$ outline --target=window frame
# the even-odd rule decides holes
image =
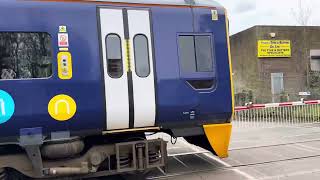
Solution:
[[[213,34],[211,33],[178,33],[177,36],[177,54],[179,65],[179,69],[181,78],[189,80],[196,80],[198,79],[207,80],[215,78],[217,78],[217,71],[216,60],[215,39]],[[210,38],[211,48],[210,46],[211,51],[212,63],[212,71],[204,72],[200,72],[196,71],[192,72],[184,72],[182,68],[182,60],[180,57],[180,49],[179,40],[180,36],[194,36],[192,37],[199,36],[209,36]],[[196,52],[196,48],[195,41],[194,42],[195,53],[196,67],[197,65]]]
[[[122,77],[124,74],[124,69],[123,64],[124,66],[123,54],[122,41],[121,36],[116,33],[110,33],[105,36],[105,48],[104,50],[106,54],[106,60],[107,70],[107,74],[108,74],[110,78],[114,79],[118,79]],[[107,46],[107,40],[108,36],[111,36],[109,35],[114,35],[118,37],[120,41],[120,47],[121,63],[121,75],[119,76],[112,76],[109,71],[108,65],[109,65],[108,51]]]
[[[49,32],[43,31],[0,31],[0,35],[2,33],[17,33],[17,34],[21,33],[38,34],[36,33],[40,34],[40,33],[48,35],[48,36],[50,39],[50,47],[47,48],[50,49],[51,55],[51,71],[52,71],[51,75],[47,77],[33,78],[28,78],[10,79],[1,79],[0,77],[0,82],[3,81],[27,81],[34,80],[48,80],[52,78],[57,74],[56,71],[57,62],[55,60],[54,50],[53,37]]]
[[[133,38],[133,51],[134,55],[135,71],[136,75],[141,78],[145,78],[149,77],[151,73],[150,58],[150,53],[149,48],[150,50],[149,41],[148,37],[144,34],[139,33],[141,34],[136,34]],[[145,37],[145,38],[147,42],[147,51],[148,57],[147,55],[148,59],[148,67],[149,71],[147,75],[145,76],[140,76],[137,72],[137,67],[136,69],[137,65],[136,50],[136,46],[135,39],[137,36],[141,36]]]

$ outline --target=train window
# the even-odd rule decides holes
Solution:
[[[149,76],[150,72],[149,56],[149,52],[148,41],[147,37],[144,35],[139,34],[134,37],[134,48],[135,64],[135,68],[136,74],[140,77],[145,77]]]
[[[118,35],[114,34],[108,34],[106,38],[107,66],[107,70],[110,77],[115,78],[120,78],[123,74],[123,65],[122,54],[121,43],[121,39]]]
[[[197,71],[200,72],[212,72],[213,70],[212,51],[211,44],[211,40],[210,36],[195,36],[195,45],[196,53],[197,67]]]
[[[181,67],[182,71],[187,73],[198,72],[213,72],[213,62],[212,49],[211,36],[205,35],[183,35],[179,36],[179,54]]]
[[[33,33],[7,32],[0,32],[0,79],[4,80],[15,79],[47,78],[51,76],[53,72],[52,68],[52,64],[53,60],[52,53],[51,38],[48,33]]]
[[[194,42],[194,37],[192,36],[180,36],[179,39],[179,51],[181,70],[184,72],[195,72],[196,70],[196,64]]]

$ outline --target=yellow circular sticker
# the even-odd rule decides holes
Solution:
[[[73,98],[69,97],[71,96],[61,94],[56,96],[51,99],[48,105],[48,111],[51,117],[59,121],[66,121],[70,119],[75,115],[77,107],[76,108],[76,103]]]

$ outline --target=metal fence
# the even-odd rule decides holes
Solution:
[[[238,127],[262,127],[293,126],[307,124],[320,123],[320,100],[315,100],[313,101],[304,101],[283,103],[261,104],[249,104],[246,106],[236,107],[233,122],[234,125]]]
[[[235,102],[237,106],[244,106],[244,104],[248,102],[259,103],[271,103],[289,102],[300,101],[301,98],[308,100],[320,99],[320,72],[311,71],[307,73],[307,75],[299,73],[297,74],[292,72],[282,73],[268,73],[260,72],[258,76],[253,74],[249,75],[247,74],[247,70],[242,70],[243,75],[236,73],[234,77],[235,97]]]

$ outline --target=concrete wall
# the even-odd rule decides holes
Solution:
[[[310,83],[309,63],[309,57],[310,49],[320,49],[320,27],[307,27],[285,26],[257,26],[231,36],[231,49],[233,65],[236,97],[238,105],[244,103],[240,101],[251,101],[257,103],[263,103],[275,101],[297,100],[301,98],[297,93],[304,91],[315,91],[309,87]],[[257,40],[272,40],[291,40],[291,44],[292,58],[257,58]],[[284,73],[284,93],[275,97],[271,92],[271,73],[280,73]],[[269,33],[276,33],[276,37],[272,39]],[[246,97],[244,99],[240,97]]]

